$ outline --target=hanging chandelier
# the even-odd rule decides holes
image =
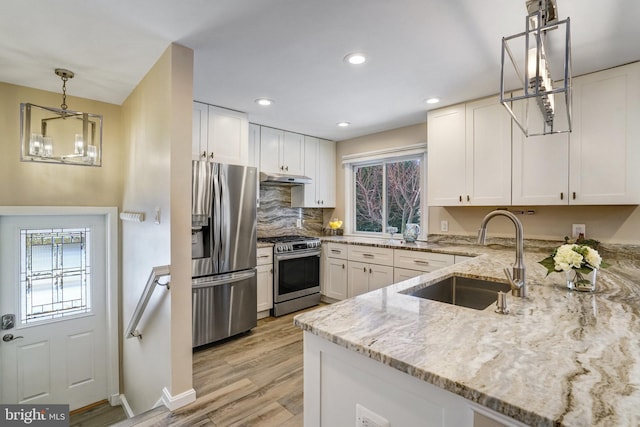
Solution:
[[[54,73],[62,79],[62,101],[60,108],[44,107],[29,103],[21,103],[21,160],[25,161],[95,166],[102,166],[102,115],[68,110],[66,102],[66,84],[68,80],[73,78],[75,74],[71,71],[65,69],[57,68]]]
[[[571,61],[570,38],[570,19],[558,20],[555,0],[526,0],[528,14],[526,19],[525,32],[502,38],[500,94],[500,101],[507,110],[516,124],[526,136],[531,136],[571,132]]]

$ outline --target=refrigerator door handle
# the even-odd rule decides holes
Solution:
[[[192,284],[193,289],[216,286],[234,283],[252,278],[256,275],[256,269],[232,273],[193,279]]]
[[[213,272],[216,273],[222,271],[220,263],[220,253],[221,219],[221,207],[220,192],[221,188],[219,178],[220,165],[214,162],[213,167],[213,220],[212,218],[213,235],[212,239],[213,251],[212,259],[213,265]]]
[[[220,165],[219,171],[220,189],[219,193],[220,197],[220,251],[221,255],[220,266],[220,271],[227,271],[231,269],[230,264],[230,258],[231,254],[229,252],[230,238],[230,234],[228,217],[231,213],[229,195],[229,187],[227,175],[227,168]]]

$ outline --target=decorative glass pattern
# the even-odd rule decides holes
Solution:
[[[51,320],[91,312],[91,231],[88,227],[59,229],[20,229],[20,315],[22,324],[28,324],[45,320]]]

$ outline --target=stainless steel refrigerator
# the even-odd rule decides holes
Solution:
[[[257,227],[256,218],[257,184],[257,168],[200,161],[192,161],[192,298],[193,348],[247,331],[257,325],[256,238]]]

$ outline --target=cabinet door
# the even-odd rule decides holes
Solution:
[[[327,279],[325,283],[325,296],[338,300],[347,299],[347,283],[348,279],[347,274],[347,261],[342,259],[327,258],[327,270],[326,268]]]
[[[384,287],[394,283],[394,268],[390,266],[379,265],[373,264],[368,265],[369,271],[369,279],[368,290],[370,291]]]
[[[526,137],[517,126],[513,126],[513,163],[512,198],[512,205],[568,205],[569,133]]]
[[[208,144],[209,158],[215,162],[231,164],[247,165],[248,159],[248,122],[246,114],[235,111],[213,106],[209,106],[208,123]]]
[[[318,163],[317,171],[316,190],[317,197],[320,202],[320,207],[327,208],[332,208],[336,206],[336,145],[334,141],[324,140],[319,140],[317,155]]]
[[[257,273],[257,312],[269,310],[273,307],[273,276],[272,265],[259,265],[256,267]]]
[[[262,172],[277,173],[283,173],[282,169],[282,165],[280,157],[280,152],[284,137],[284,131],[262,126],[260,132],[260,169]]]
[[[402,268],[396,268],[398,267],[394,268],[394,283],[396,283],[402,281],[425,274],[424,272],[418,270],[414,270]]]
[[[303,135],[291,132],[284,132],[284,142],[281,154],[282,164],[284,167],[284,174],[300,175],[304,175],[304,137]]]
[[[353,297],[368,292],[369,288],[369,277],[368,264],[359,262],[350,261],[347,263],[348,269],[348,297]]]
[[[207,104],[197,102],[193,102],[192,129],[192,160],[205,160],[207,157],[207,134],[208,112],[208,108]]]
[[[569,188],[570,192],[570,204],[590,205],[595,204],[636,204],[640,203],[640,124],[640,62],[595,73],[573,79],[573,129],[571,137],[570,168]]]
[[[304,167],[303,174],[311,178],[313,183],[299,186],[293,186],[291,189],[291,207],[322,207],[319,200],[318,189],[319,179],[318,172],[319,166],[318,149],[319,139],[312,137],[304,136]]]
[[[459,206],[463,204],[463,194],[466,194],[465,187],[466,183],[465,148],[465,106],[463,104],[428,112],[427,119],[428,141],[428,205],[433,206]]]
[[[504,107],[500,104],[498,97],[492,97],[466,104],[465,120],[466,126],[466,191],[463,195],[463,203],[475,206],[511,205],[511,119]]]
[[[254,167],[258,168],[259,173],[260,159],[260,126],[249,122],[248,135],[248,159],[247,164]]]

